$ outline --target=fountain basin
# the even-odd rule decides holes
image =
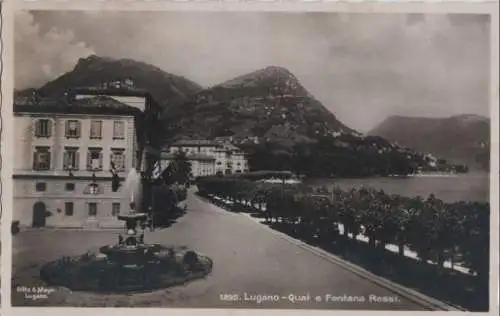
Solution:
[[[65,287],[75,291],[86,291],[115,293],[148,291],[182,284],[191,280],[202,278],[209,274],[212,270],[213,263],[211,259],[201,254],[183,247],[165,246],[156,244],[150,245],[141,244],[134,248],[121,245],[101,247],[100,251],[96,253],[89,253],[79,256],[62,258],[44,265],[40,272],[41,279],[49,285]]]

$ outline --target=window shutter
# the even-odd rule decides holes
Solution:
[[[78,151],[76,151],[75,154],[75,167],[74,165],[75,170],[79,170],[80,165],[79,160],[79,156],[80,156]]]
[[[51,120],[47,120],[47,136],[50,137],[52,136],[52,122]]]
[[[99,152],[99,169],[102,170],[103,168],[103,156],[102,152]]]
[[[97,135],[100,139],[102,136],[102,121],[98,121],[98,135]]]
[[[40,120],[36,120],[35,123],[35,136],[39,137],[41,133],[40,134],[41,128],[41,122]]]
[[[102,123],[102,121],[94,120],[91,124],[91,137],[96,138],[101,138],[102,136],[102,132],[101,134],[102,128],[101,129]]]
[[[76,123],[76,136],[79,137],[80,137],[81,133],[81,123],[82,122],[78,121]]]
[[[91,170],[92,168],[92,158],[90,150],[88,153],[87,151],[87,170]]]
[[[64,152],[63,157],[63,169],[65,170],[69,169],[69,154],[68,152]]]
[[[112,168],[113,164],[114,163],[115,163],[114,158],[113,160],[114,156],[112,152],[111,151],[109,158],[110,156],[110,168]],[[113,166],[116,168],[117,168],[116,164]]]
[[[37,152],[34,152],[33,155],[33,169],[35,170],[39,169],[37,167]]]
[[[124,152],[122,152],[121,160],[121,164],[120,168],[122,171],[125,170],[125,164],[126,158],[124,157],[126,157]]]

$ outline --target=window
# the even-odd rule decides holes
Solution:
[[[102,170],[103,166],[103,162],[102,149],[100,148],[90,148],[88,149],[87,158],[87,170],[93,171]]]
[[[35,150],[33,157],[33,169],[36,170],[49,170],[51,165],[50,161],[51,156],[50,149],[49,147],[36,147]]]
[[[79,155],[78,148],[76,147],[66,147],[65,150],[63,158],[63,169],[66,170],[78,170],[79,168]]]
[[[91,202],[92,203],[88,203],[88,215],[91,217],[96,217],[97,215],[97,203]]]
[[[90,138],[93,139],[101,139],[102,137],[102,121],[100,120],[93,120],[91,121],[90,132]]]
[[[67,122],[66,120],[65,132],[65,136],[68,138],[79,138],[80,136],[81,124],[79,121],[75,120],[68,120]]]
[[[120,203],[112,203],[112,216],[118,216],[120,213]]]
[[[113,128],[113,139],[124,139],[125,133],[124,121],[114,121]]]
[[[74,191],[75,189],[75,184],[73,183],[66,183],[65,186],[65,190],[68,191]]]
[[[35,184],[35,188],[37,192],[42,192],[46,191],[46,183],[44,182],[38,182]]]
[[[98,195],[103,194],[103,190],[101,186],[99,184],[95,183],[91,183],[87,185],[86,185],[83,191],[83,193],[87,195],[91,195],[95,196]]]
[[[111,163],[114,164],[114,167],[116,171],[124,171],[125,169],[125,158],[124,149],[111,149],[110,160]]]
[[[74,212],[74,203],[72,202],[65,202],[65,215],[68,216],[73,216]]]
[[[38,137],[50,137],[52,133],[52,122],[48,119],[40,119],[35,122],[35,136]]]

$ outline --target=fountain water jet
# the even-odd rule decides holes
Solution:
[[[124,189],[123,191],[126,197],[130,197],[130,203],[135,203],[136,207],[141,205],[142,199],[142,182],[140,175],[135,168],[131,168],[125,180],[123,185]]]

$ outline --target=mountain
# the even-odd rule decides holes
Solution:
[[[388,118],[370,132],[369,135],[379,136],[398,143],[398,144],[410,147],[421,152],[434,154],[447,160],[452,163],[465,164],[472,168],[488,169],[489,161],[490,121],[488,118],[476,115],[460,115],[447,118],[431,118],[415,117],[393,116]]]
[[[80,59],[72,71],[66,73],[52,81],[49,82],[37,90],[38,94],[43,97],[58,97],[63,95],[69,88],[80,87],[92,87],[101,86],[106,83],[116,81],[122,81],[128,79],[132,80],[136,88],[148,90],[154,99],[163,106],[185,102],[192,95],[202,90],[201,86],[185,78],[168,73],[155,66],[145,63],[129,59],[114,59],[92,55],[88,57]],[[17,92],[15,96],[31,95],[35,89],[29,89],[23,91]]]
[[[357,176],[407,174],[426,167],[426,161],[422,156],[409,149],[398,146],[381,137],[362,135],[341,122],[303,87],[297,77],[285,68],[274,66],[267,67],[238,77],[206,89],[187,79],[167,73],[152,65],[128,59],[114,59],[92,56],[79,60],[73,70],[37,89],[29,89],[15,93],[17,103],[22,104],[24,100],[29,106],[43,106],[45,102],[59,106],[68,106],[68,102],[76,102],[65,98],[65,92],[71,89],[85,87],[106,87],[119,81],[127,86],[147,90],[164,108],[161,125],[154,136],[166,144],[181,138],[210,139],[230,136],[249,155],[249,162],[251,170],[292,170],[299,173],[318,177],[331,176]],[[115,108],[120,106],[108,98],[99,97],[82,101],[81,107],[98,111],[100,106]]]
[[[298,142],[310,142],[319,136],[330,135],[337,133],[357,133],[341,122],[305,89],[291,72],[281,67],[271,66],[230,80],[194,94],[189,101],[170,109],[166,115],[165,119],[170,128],[170,136],[175,137],[181,135],[185,137],[210,138],[224,136],[231,136],[242,139],[252,137],[258,137],[272,141],[279,141],[283,144],[293,145]]]

